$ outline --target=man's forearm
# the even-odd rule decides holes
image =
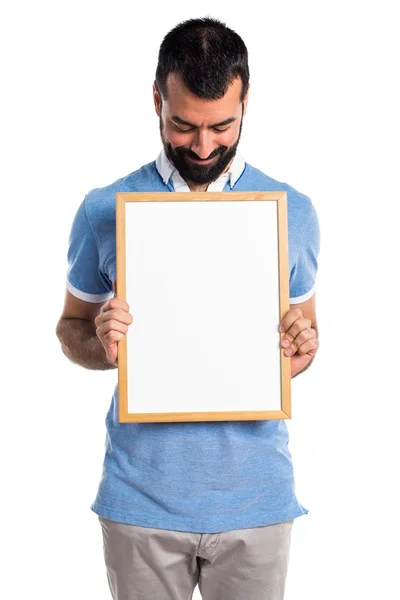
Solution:
[[[65,355],[73,362],[88,369],[99,370],[105,370],[117,368],[107,360],[104,348],[96,334],[96,327],[94,323],[88,320],[80,319],[68,319],[64,318],[59,321],[56,331],[57,336],[61,343],[62,349]]]

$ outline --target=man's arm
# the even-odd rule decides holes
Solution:
[[[118,342],[124,339],[128,330],[128,326],[133,322],[133,318],[129,311],[129,304],[115,297],[111,298],[105,302],[97,303],[86,302],[74,296],[67,289],[63,312],[57,324],[56,333],[61,343],[63,351],[70,360],[88,369],[104,370],[118,367]]]
[[[105,349],[96,332],[97,327],[94,321],[101,311],[106,302],[96,303],[87,302],[76,297],[66,289],[64,308],[56,328],[56,334],[61,344],[62,350],[67,357],[73,362],[88,369],[104,370],[116,368],[117,364],[113,364],[108,360]]]
[[[285,350],[285,355],[291,356],[291,374],[292,378],[308,369],[312,362],[319,348],[318,329],[316,315],[315,298],[315,294],[304,303],[291,304],[289,312],[285,316],[281,323],[281,330],[284,334],[280,343]]]

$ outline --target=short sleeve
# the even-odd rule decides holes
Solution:
[[[290,274],[290,303],[293,304],[304,302],[310,298],[315,293],[315,284],[318,265],[318,259],[320,247],[320,232],[318,219],[316,210],[310,201],[309,207],[310,209],[301,234],[296,255],[295,263]]]
[[[79,207],[72,224],[69,240],[68,254],[67,289],[75,296],[88,302],[102,302],[107,300],[114,295],[112,289],[112,284],[107,276],[100,267],[99,252],[94,233],[91,224],[88,219],[85,205],[86,197]]]

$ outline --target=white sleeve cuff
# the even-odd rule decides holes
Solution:
[[[294,298],[290,297],[290,304],[296,304],[301,303],[306,301],[314,295],[316,289],[315,285],[314,285],[309,292],[306,293],[301,296],[295,297]]]
[[[76,297],[82,300],[93,303],[104,302],[108,300],[109,298],[113,297],[113,293],[109,292],[104,294],[92,294],[84,292],[74,287],[67,279],[66,284],[67,288],[70,292],[72,294]]]

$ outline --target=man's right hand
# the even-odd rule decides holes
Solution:
[[[118,361],[117,346],[118,342],[124,339],[128,330],[128,326],[133,322],[133,318],[129,311],[129,305],[125,302],[115,297],[113,297],[102,306],[99,313],[94,320],[96,327],[96,334],[100,340],[105,350],[108,361],[117,367]]]

